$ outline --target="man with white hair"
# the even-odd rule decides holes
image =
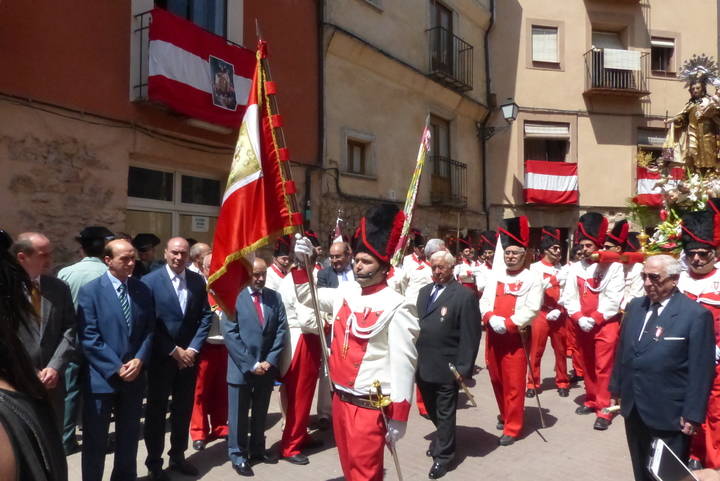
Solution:
[[[401,268],[394,269],[393,275],[388,280],[388,284],[397,291],[405,296],[407,301],[411,306],[415,306],[420,289],[425,286],[433,282],[430,264],[427,260],[437,251],[447,251],[444,241],[440,239],[432,238],[426,243],[423,250],[424,256],[420,264],[410,263]]]
[[[200,242],[196,242],[190,249],[189,254],[190,263],[187,269],[201,275],[203,274],[203,259],[211,252],[211,248],[208,244]]]
[[[654,478],[647,469],[654,439],[661,438],[680,459],[687,459],[691,437],[704,418],[714,374],[714,338],[712,314],[678,291],[677,286],[681,275],[679,262],[666,254],[647,258],[641,274],[646,295],[632,300],[628,305],[624,315],[616,358],[609,387],[615,404],[621,398],[621,407],[635,480],[650,481]]]
[[[420,289],[417,302],[419,316],[420,332],[417,343],[418,357],[416,380],[426,406],[429,417],[438,431],[427,452],[434,459],[429,475],[432,480],[445,475],[455,455],[455,439],[457,400],[459,387],[449,366],[451,362],[464,379],[471,379],[481,336],[479,320],[480,314],[476,295],[453,278],[454,257],[447,251],[436,251],[430,258],[433,282]]]

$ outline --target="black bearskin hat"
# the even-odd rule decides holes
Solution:
[[[608,225],[607,219],[601,214],[594,212],[589,212],[581,216],[577,225],[577,230],[575,236],[575,243],[578,243],[582,240],[587,239],[594,243],[597,247],[602,248],[605,241]]]
[[[620,220],[615,223],[611,231],[608,232],[606,237],[605,242],[611,243],[617,246],[623,246],[627,240],[629,229],[629,225],[627,220]]]
[[[716,249],[720,243],[720,215],[711,210],[702,210],[704,211],[689,212],[682,217],[682,235],[681,240],[684,250],[703,249]]]
[[[480,245],[479,247],[483,250],[495,250],[497,242],[497,233],[492,230],[488,230],[481,233],[480,238]]]
[[[529,246],[530,236],[530,231],[528,218],[525,216],[511,218],[503,220],[505,227],[498,228],[503,248],[506,248],[510,246],[518,246],[526,248]]]
[[[278,238],[275,243],[273,255],[276,257],[285,256],[289,256],[291,251],[291,239],[290,235],[285,235]]]
[[[371,255],[376,258],[382,263],[389,264],[399,241],[405,216],[394,204],[382,204],[371,208],[361,220],[357,235],[357,240],[354,252],[363,252]]]
[[[416,247],[420,248],[426,245],[426,241],[420,230],[412,228],[409,234],[410,246],[414,248]]]
[[[628,232],[627,238],[623,247],[623,251],[628,252],[636,252],[640,250],[640,242],[638,238],[639,232],[630,231],[632,232]]]
[[[558,245],[562,247],[563,241],[562,243],[561,232],[559,228],[550,226],[544,226],[541,231],[540,250],[544,252],[554,245]]]
[[[155,234],[149,233],[138,233],[132,241],[132,245],[139,251],[147,251],[153,248],[158,245],[161,241]]]
[[[313,231],[309,229],[305,230],[305,235],[311,242],[314,247],[318,247],[320,244],[318,237],[318,235]]]

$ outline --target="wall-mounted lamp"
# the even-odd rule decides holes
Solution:
[[[482,122],[476,122],[477,134],[487,141],[498,132],[510,128],[511,124],[517,119],[519,107],[512,98],[508,98],[499,108],[506,122],[506,125],[497,126],[483,127]]]

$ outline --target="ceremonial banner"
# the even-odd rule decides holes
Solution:
[[[525,180],[524,197],[526,203],[560,205],[577,204],[579,199],[577,168],[577,163],[542,161],[528,160],[525,164]]]
[[[421,137],[419,151],[417,156],[416,165],[406,197],[406,201],[404,207],[405,220],[402,228],[401,235],[391,261],[392,266],[398,266],[402,261],[406,244],[408,240],[408,236],[412,222],[412,218],[414,210],[419,183],[426,157],[431,149],[431,133],[429,129],[430,116],[428,114]]]
[[[637,194],[634,200],[637,204],[655,207],[661,207],[663,203],[663,198],[662,189],[656,184],[661,180],[662,176],[659,171],[652,171],[644,167],[637,166]],[[670,174],[671,180],[668,181],[668,184],[673,186],[678,184],[678,182],[684,178],[684,172],[683,168],[676,167],[671,169]]]
[[[260,42],[258,46],[257,62],[246,110],[240,130],[214,236],[212,259],[208,288],[225,312],[232,315],[238,293],[249,283],[255,251],[280,236],[294,232],[302,222],[302,215],[291,210],[289,196],[295,194],[296,188],[293,182],[284,178],[280,163],[290,160],[287,149],[277,147],[273,129],[283,124],[279,115],[270,115],[268,95],[276,93],[277,88],[274,82],[265,81],[261,60],[266,54],[266,43]]]
[[[149,28],[148,100],[164,103],[177,112],[211,123],[237,128],[242,121],[255,63],[253,51],[229,43],[223,38],[205,31],[191,22],[174,15],[163,9],[155,8],[152,12],[152,21]]]

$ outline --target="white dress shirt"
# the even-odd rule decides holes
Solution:
[[[646,327],[649,320],[652,315],[652,307],[646,314],[643,325],[638,338],[639,342],[642,337]],[[660,316],[662,312],[667,305],[672,295],[659,303],[658,316]],[[655,303],[651,303],[651,306]]]

